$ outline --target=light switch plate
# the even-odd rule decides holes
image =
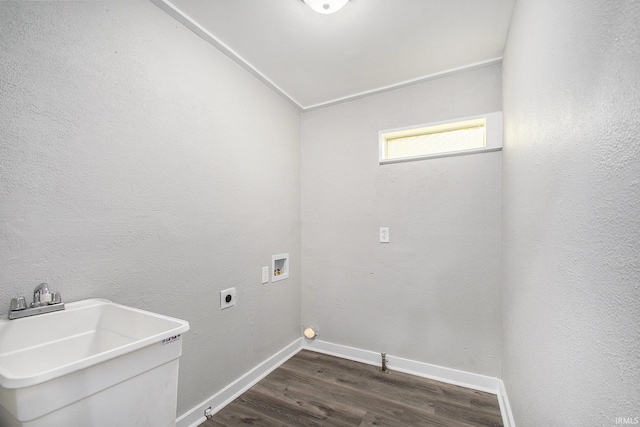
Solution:
[[[267,266],[263,267],[262,268],[262,284],[268,283],[269,279],[269,267]]]
[[[389,227],[380,227],[380,242],[383,243],[389,243]]]

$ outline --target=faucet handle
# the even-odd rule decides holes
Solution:
[[[62,302],[60,292],[57,291],[52,293],[52,296],[50,304],[57,304]]]
[[[13,311],[18,311],[23,310],[27,308],[26,298],[23,296],[20,297],[11,299],[10,310]]]

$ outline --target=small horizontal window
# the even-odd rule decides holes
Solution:
[[[502,126],[501,113],[492,113],[482,116],[460,119],[456,121],[417,126],[380,132],[380,163],[390,163],[413,160],[499,150],[502,145]]]

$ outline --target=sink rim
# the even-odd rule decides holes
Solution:
[[[189,323],[184,320],[112,302],[105,299],[96,298],[67,303],[65,310],[36,316],[12,320],[0,319],[0,332],[6,327],[17,322],[32,323],[52,318],[48,316],[63,316],[77,310],[83,310],[108,305],[152,317],[176,323],[176,327],[134,341],[99,353],[40,372],[30,375],[14,375],[0,365],[0,387],[7,389],[17,389],[36,385],[98,364],[135,351],[148,346],[161,342],[166,339],[178,336],[190,329]],[[64,337],[50,341],[53,342],[68,338]],[[10,351],[3,354],[11,354]]]

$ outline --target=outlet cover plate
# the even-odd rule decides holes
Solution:
[[[389,227],[380,227],[380,243],[389,243]]]
[[[222,310],[236,305],[236,290],[234,286],[233,288],[229,288],[220,292],[220,309]]]

